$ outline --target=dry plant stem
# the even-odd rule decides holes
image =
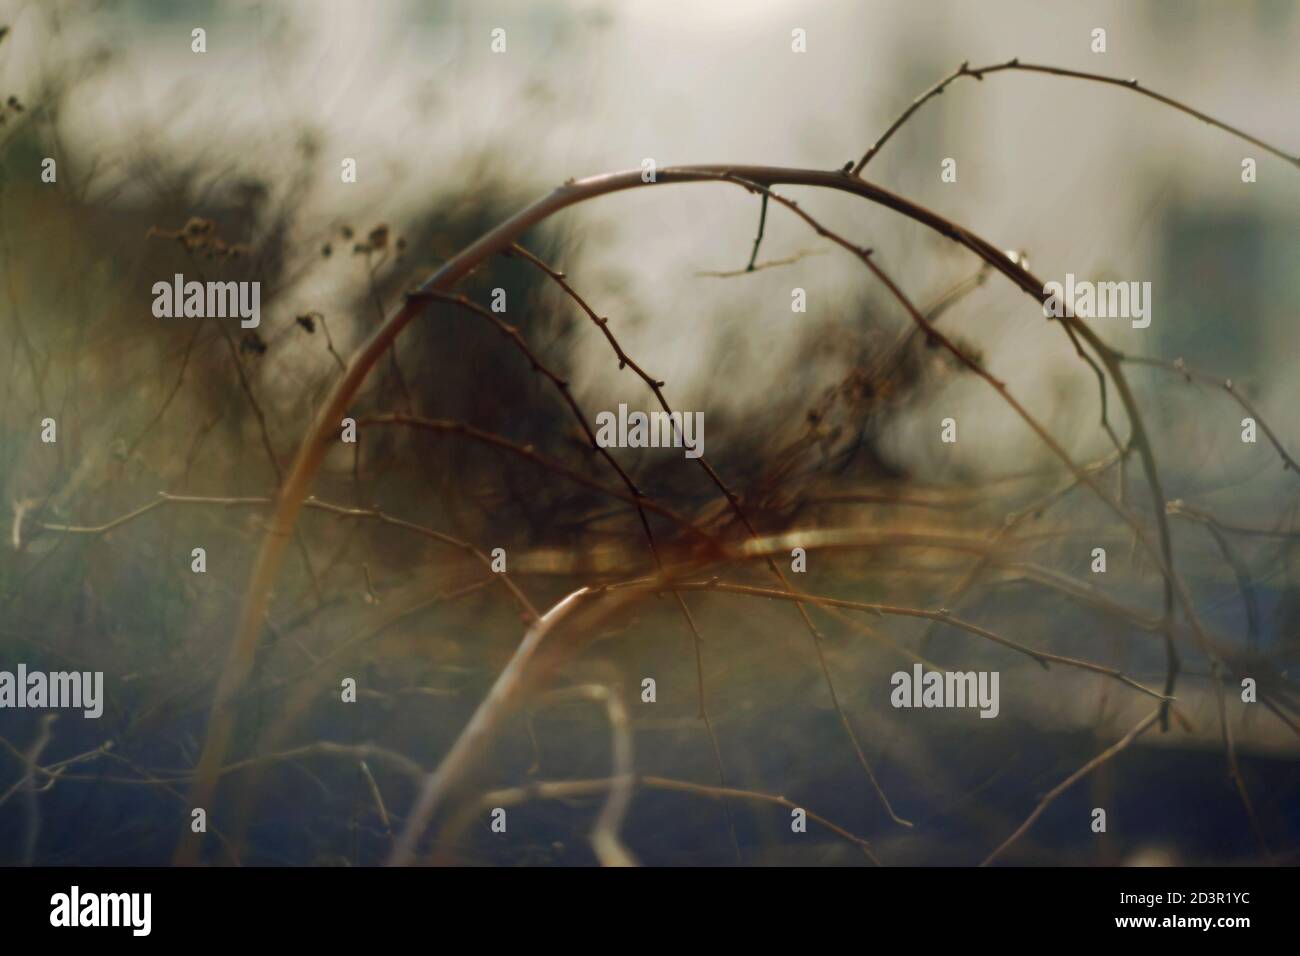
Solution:
[[[540,361],[516,327],[504,322],[494,314],[464,297],[437,293],[427,293],[428,298],[457,306],[485,318],[513,343],[529,362],[532,370],[551,382],[573,414],[593,450],[599,453],[616,473],[624,485],[637,512],[657,569],[662,573],[663,563],[645,511],[644,502],[649,500],[608,450],[599,444],[585,414],[575,399],[567,382]],[[685,613],[698,642],[699,638],[688,611],[682,603],[682,609]],[[548,273],[563,285],[563,279],[548,269]],[[540,261],[523,252],[532,261],[540,265]],[[516,244],[511,250],[524,251]],[[701,696],[701,713],[703,710],[703,701]]]
[[[618,360],[620,369],[629,368],[643,380],[656,396],[662,408],[671,415],[672,411],[662,390],[665,382],[655,379],[625,353],[610,329],[607,318],[599,316],[587,302],[568,282],[565,274],[555,269],[518,243],[514,243],[502,254],[520,257],[542,272],[579,306],[584,313],[603,335]],[[684,599],[674,589],[673,596],[691,634],[694,648],[697,676],[698,716],[704,723],[713,753],[720,786],[726,786],[726,780],[718,740],[708,713],[702,651],[703,639],[697,624]],[[736,500],[701,453],[699,459],[701,466],[734,505]],[[741,854],[729,808],[723,803],[729,834],[737,860],[741,862]],[[657,568],[661,574],[665,571],[656,548],[654,553]],[[760,239],[762,230],[762,220],[760,220]],[[647,523],[646,534],[651,535]]]
[[[1246,787],[1237,758],[1235,742],[1226,708],[1226,690],[1221,670],[1216,663],[1211,676],[1215,686],[1215,696],[1229,773],[1245,809],[1251,828],[1266,858],[1272,862],[1272,854],[1266,841],[1251,798]]]
[[[550,382],[557,390],[585,434],[592,449],[605,459],[626,487],[638,510],[642,509],[641,500],[646,497],[606,447],[599,444],[586,415],[578,404],[569,387],[568,382],[543,363],[532,350],[516,327],[505,322],[496,315],[464,296],[433,292],[418,293],[418,297],[454,305],[482,317],[494,325],[521,353],[530,364],[532,370]],[[642,510],[641,516],[644,523],[645,516]]]
[[[744,269],[721,271],[697,271],[694,276],[704,278],[734,278],[752,273],[794,264],[806,258],[823,254],[821,250],[804,250],[784,258],[765,261]]]
[[[1037,514],[1079,486],[1082,482],[1077,477],[1071,476],[1070,480],[1059,488],[1044,495],[1029,506],[1009,516],[1001,527],[990,539],[989,546],[995,546],[1032,515]],[[971,567],[945,597],[945,607],[954,608],[959,604],[979,579],[989,561],[985,555]],[[1113,464],[1122,460],[1122,456],[1114,454],[1105,459],[1084,466],[1084,470],[1093,473],[1102,473]],[[921,643],[922,653],[926,650],[931,635],[928,630]]]
[[[596,592],[582,588],[569,594],[543,614],[530,626],[510,661],[502,671],[466,727],[434,773],[425,777],[405,826],[389,858],[390,865],[406,865],[413,860],[419,842],[430,822],[452,789],[458,786],[474,761],[482,757],[488,741],[511,708],[524,684],[528,665],[549,633]]]
[[[819,606],[857,610],[879,615],[913,617],[943,623],[983,638],[1029,657],[1045,668],[1051,663],[1057,663],[1110,677],[1148,696],[1164,702],[1165,696],[1112,668],[1092,662],[1036,650],[978,625],[962,620],[944,611],[935,611],[870,602],[862,602],[799,592],[791,593],[775,589],[730,583],[713,579],[703,582],[681,582],[676,585],[680,590],[703,590],[779,600],[800,601]]]
[[[316,683],[328,667],[338,665],[355,651],[399,621],[438,605],[447,604],[492,586],[495,582],[490,579],[482,579],[461,587],[412,597],[391,597],[378,612],[378,621],[352,633],[343,641],[317,658],[308,657],[311,665],[298,673],[255,689],[244,689],[240,701],[283,693],[297,686],[299,691],[283,705],[278,725],[269,726],[261,735],[253,748],[254,752],[277,748],[287,736],[287,725],[305,710],[318,690]],[[522,612],[520,617],[526,617],[527,612]]]
[[[500,578],[503,585],[518,604],[529,621],[537,618],[538,611],[524,593],[504,571],[498,572],[493,569],[491,559],[479,549],[469,543],[426,527],[391,516],[377,509],[351,508],[321,501],[312,496],[304,503],[306,507],[321,510],[343,517],[353,517],[373,520],[411,531],[465,552],[481,564],[491,577]]]
[[[1105,596],[1092,587],[1048,568],[1022,561],[1009,560],[1012,550],[996,546],[1009,526],[1005,526],[990,542],[980,538],[902,532],[848,531],[829,530],[793,531],[748,542],[735,552],[735,558],[788,553],[792,547],[802,547],[808,550],[903,548],[938,549],[978,555],[981,560],[963,579],[962,586],[949,594],[943,605],[951,610],[972,585],[986,564],[1028,579],[1109,614],[1124,619],[1145,631],[1164,632],[1164,619],[1148,617]],[[1015,544],[1024,545],[1030,538],[1014,538]]]
[[[236,345],[231,334],[224,324],[219,324],[219,328],[228,346],[241,386],[256,417],[262,442],[278,484],[283,484],[284,477],[282,468],[271,442],[266,418],[252,390]],[[295,526],[293,530],[294,539],[309,580],[318,607],[324,603],[323,593],[310,559],[310,555],[302,536],[301,529]]]
[[[1144,631],[1160,633],[1165,629],[1163,619],[1146,616],[1115,601],[1089,584],[1081,582],[1045,567],[1019,562],[997,563],[998,569],[1008,574],[1007,580],[1028,580],[1060,592],[1082,604],[1089,605],[1105,614],[1119,618]]]
[[[40,830],[40,818],[38,792],[36,785],[36,772],[41,754],[52,739],[51,727],[57,715],[45,715],[39,721],[37,735],[24,757],[26,768],[21,782],[25,795],[25,804],[27,821],[24,833],[21,865],[31,867],[33,863]]]
[[[1254,145],[1300,169],[1300,157],[1288,153],[1240,130],[1171,98],[1140,86],[1136,79],[1126,79],[1044,65],[1021,63],[1017,57],[1005,62],[972,69],[965,61],[951,74],[941,80],[920,96],[903,112],[852,168],[851,175],[858,176],[867,164],[907,120],[929,100],[943,93],[947,86],[959,78],[968,76],[981,81],[985,75],[1009,71],[1030,72],[1095,82],[1127,89],[1182,112]]]
[[[538,616],[538,611],[506,572],[494,572],[490,557],[469,543],[429,528],[390,515],[376,508],[356,508],[335,504],[317,499],[313,496],[303,502],[304,507],[346,518],[358,518],[376,521],[416,533],[467,553],[485,568],[493,579],[499,579],[530,621]],[[60,533],[96,536],[105,534],[158,508],[167,505],[208,505],[224,507],[269,507],[275,505],[275,499],[270,497],[221,497],[177,495],[160,492],[156,500],[117,518],[96,526],[81,526],[36,522],[35,526],[41,530]]]
[[[395,771],[416,779],[424,775],[425,769],[415,761],[399,752],[372,744],[347,744],[330,741],[317,741],[310,744],[278,752],[255,756],[221,767],[218,773],[223,776],[245,772],[253,768],[272,764],[291,763],[313,757],[326,757],[341,758],[350,761],[373,761],[386,764]],[[67,774],[41,767],[35,768],[41,774],[62,779],[90,782],[101,781],[125,785],[154,786],[171,790],[171,784],[193,778],[193,772],[173,769],[151,769],[134,766],[119,755],[108,753],[110,757],[127,763],[130,768],[140,773],[141,777],[103,777]]]
[[[1107,368],[1129,416],[1132,445],[1139,450],[1154,503],[1160,546],[1158,553],[1150,543],[1137,519],[1078,465],[1048,431],[1014,398],[1004,384],[966,355],[932,325],[887,274],[873,260],[871,250],[860,248],[822,225],[792,201],[778,195],[760,183],[729,173],[720,177],[769,196],[794,212],[819,234],[855,254],[886,287],[933,342],[937,342],[963,365],[988,382],[1072,473],[1133,528],[1136,537],[1157,562],[1163,575],[1167,665],[1164,698],[1172,699],[1180,664],[1172,633],[1174,597],[1177,587],[1184,611],[1202,647],[1208,653],[1208,642],[1190,597],[1174,571],[1172,546],[1165,509],[1166,501],[1140,411],[1114,352],[1079,318],[1067,316],[1060,319],[1081,357],[1086,358],[1075,336],[1082,336]],[[1042,304],[1048,297],[1043,285],[1020,265],[995,249],[976,250],[993,266],[999,258],[1016,268],[1022,288]],[[1124,451],[1105,418],[1105,377],[1092,361],[1088,361],[1101,381],[1103,400],[1103,423],[1119,451]],[[989,245],[963,230],[957,230],[966,238],[957,240],[972,249]],[[1161,712],[1162,729],[1168,728],[1168,710],[1165,704]]]
[[[39,774],[47,779],[45,784],[38,788],[38,792],[48,791],[65,775],[67,768],[108,754],[114,744],[110,741],[93,750],[43,766],[29,758],[30,750],[27,754],[20,750],[7,739],[0,737],[0,745],[23,764],[24,772],[14,784],[0,796],[0,807],[21,790],[25,790],[29,783],[29,774]],[[48,745],[48,740],[41,749]]]
[[[48,792],[60,781],[82,782],[96,786],[106,783],[154,786],[184,804],[184,795],[170,785],[169,781],[154,777],[122,756],[112,752],[113,742],[109,741],[90,751],[43,766],[34,762],[30,766],[31,773],[45,777],[45,783],[37,789],[38,793]],[[106,757],[122,763],[141,775],[142,779],[67,773],[68,768],[99,758]],[[0,736],[0,745],[25,761],[25,756],[7,740]],[[26,782],[26,776],[0,798],[0,806]],[[227,843],[225,835],[214,826],[211,831],[223,844]]]
[[[277,497],[277,507],[251,572],[239,622],[214,698],[205,740],[190,798],[193,806],[210,804],[215,793],[216,775],[230,742],[235,716],[230,704],[248,676],[273,585],[283,562],[284,549],[331,438],[374,364],[422,308],[420,301],[406,300],[358,350],[322,405],[304,438]],[[818,186],[848,192],[894,210],[961,243],[1041,303],[1044,297],[1042,282],[990,244],[940,216],[889,191],[843,172],[741,165],[666,167],[656,179],[661,184],[711,180],[729,174],[768,186],[779,184]],[[448,261],[421,286],[421,291],[445,292],[483,261],[509,247],[527,230],[565,208],[612,192],[648,186],[638,169],[568,182],[497,226]],[[200,860],[201,836],[184,829],[174,861],[192,865]],[[1124,387],[1120,392],[1133,418],[1132,397]],[[1149,447],[1144,450],[1144,464],[1149,465]],[[1186,611],[1191,601],[1181,592]],[[1101,342],[1088,340],[1095,351]],[[1163,516],[1163,495],[1158,511]]]
[[[783,796],[729,787],[714,787],[681,780],[650,775],[636,775],[633,779],[633,787],[691,794],[720,801],[733,800],[763,803],[790,809],[803,809],[809,819],[857,847],[874,864],[881,865],[866,840],[810,809]],[[564,781],[540,781],[518,787],[490,791],[482,797],[479,806],[484,807],[517,805],[531,800],[544,799],[565,800],[606,792],[621,784],[621,778],[602,778]]]
[[[750,273],[755,270],[755,264],[760,246],[764,235],[768,203],[767,197],[763,196],[761,202],[760,217],[756,235],[750,259],[745,270]]]
[[[1047,808],[1053,802],[1063,793],[1098,767],[1106,763],[1129,746],[1155,723],[1160,719],[1161,709],[1153,712],[1141,721],[1122,738],[1109,748],[1091,760],[1043,797],[1025,822],[990,854],[979,866],[987,866],[992,863],[1027,832]]]
[[[723,546],[716,538],[677,512],[648,498],[606,486],[570,468],[562,463],[538,453],[532,445],[521,445],[506,438],[460,421],[433,419],[401,414],[384,414],[365,417],[358,420],[358,427],[399,425],[448,434],[455,434],[509,452],[570,481],[609,497],[644,508],[664,517],[700,538],[714,552],[720,552]]]
[[[1199,371],[1188,366],[1180,359],[1171,361],[1152,357],[1128,355],[1116,352],[1116,356],[1124,362],[1156,368],[1182,376],[1188,381],[1198,381],[1202,383],[1219,387],[1226,391],[1248,415],[1255,419],[1283,461],[1285,467],[1300,476],[1300,465],[1288,452],[1272,429],[1250,401],[1237,389],[1231,379],[1224,379]]]
[[[786,553],[796,545],[810,550],[904,548],[939,549],[973,554],[980,558],[979,569],[988,563],[1008,573],[1038,583],[1147,631],[1162,631],[1163,623],[1112,600],[1089,585],[1039,565],[1007,559],[1011,551],[1004,552],[982,537],[942,535],[909,532],[810,530],[797,530],[750,540],[737,551],[721,551],[720,557],[739,558],[766,557]],[[267,507],[274,503],[269,497],[235,498],[184,496],[161,493],[157,501],[97,526],[76,526],[38,522],[35,526],[46,532],[85,535],[102,535],[165,504]],[[469,543],[374,509],[351,508],[309,497],[303,506],[340,516],[375,520],[425,536],[466,552],[490,571],[490,559]],[[519,606],[526,619],[533,619],[539,614],[506,572],[493,573],[490,577],[438,598],[442,601],[501,581]],[[994,543],[1038,506],[1031,506],[1009,522],[992,539]],[[951,610],[968,588],[962,588],[950,594],[944,605]],[[1176,502],[1170,504],[1170,514],[1193,513]],[[1060,496],[1077,481],[1042,500]],[[886,645],[912,657],[911,652],[898,648],[886,640]],[[1197,521],[1212,520],[1197,511]],[[827,608],[819,598],[809,600]],[[1014,540],[1022,544],[1029,539],[1022,537]]]
[[[1186,510],[1181,511],[1170,507],[1169,513],[1200,523],[1209,531],[1234,574],[1240,591],[1247,620],[1247,640],[1251,647],[1257,647],[1259,639],[1259,623],[1260,613],[1257,598],[1248,565],[1231,545],[1226,536],[1213,520]]]
[[[634,783],[633,745],[627,711],[621,697],[607,687],[596,685],[589,685],[573,690],[605,705],[611,727],[613,775],[614,783],[590,837],[593,849],[601,863],[606,866],[634,866],[638,863],[619,838],[619,832],[633,795]]]
[[[697,678],[698,717],[704,724],[714,759],[719,785],[725,787],[727,783],[719,743],[708,711],[703,659],[703,639],[697,623],[684,598],[676,588],[671,588],[673,597],[690,631],[694,650]],[[738,864],[744,862],[730,810],[724,800],[722,806],[729,837]],[[657,562],[659,573],[664,574],[662,563]]]
[[[989,268],[988,263],[982,263],[975,274],[955,284],[926,305],[922,311],[928,321],[935,322],[945,313],[968,295],[982,287],[988,278]],[[896,370],[913,344],[923,337],[924,333],[923,329],[912,323],[905,327],[895,341],[886,351],[885,356],[877,365],[877,374],[881,374],[888,367]]]
[[[1212,525],[1225,534],[1288,540],[1300,539],[1300,530],[1295,531],[1275,530],[1232,525],[1215,518],[1208,513],[1188,505],[1180,499],[1169,502],[1167,508],[1170,515],[1182,515],[1204,523]]]
[[[516,243],[507,250],[512,254],[521,256],[541,270],[560,286],[583,310],[591,321],[600,329],[619,362],[619,368],[630,368],[648,385],[666,414],[674,414],[663,391],[665,382],[652,377],[625,352],[609,328],[608,319],[597,315],[590,306],[567,282],[565,276]],[[897,815],[879,784],[846,713],[841,706],[821,644],[822,638],[803,605],[796,602],[796,608],[813,641],[818,660],[831,701],[858,760],[889,817],[898,825],[910,827],[912,823]],[[696,460],[728,502],[733,512],[752,538],[758,538],[757,530],[741,506],[739,497],[733,493],[704,455],[700,454]],[[704,717],[702,663],[700,659],[700,636],[683,599],[676,598],[696,639],[697,664],[699,668],[701,717]],[[770,571],[787,591],[791,591],[788,581],[773,558],[767,557],[767,563]],[[758,235],[755,242],[753,256],[757,255],[766,221],[767,196],[764,195]],[[716,752],[718,746],[710,723],[709,733]],[[722,776],[721,761],[718,753],[718,765],[720,780]]]
[[[901,646],[893,640],[841,609],[827,604],[816,604],[818,609],[844,626],[866,637],[912,664],[919,663],[930,669],[942,669],[934,662],[915,652]]]
[[[611,775],[608,779],[608,796],[589,835],[589,841],[600,865],[611,867],[628,867],[640,865],[622,841],[619,834],[634,793],[636,782],[631,728],[626,708],[620,695],[607,686],[599,684],[586,684],[567,687],[545,694],[539,704],[570,699],[586,699],[604,706],[609,720],[611,735]],[[511,799],[495,800],[498,792],[487,794],[478,801],[467,802],[463,810],[441,830],[436,843],[440,846],[457,845],[465,828],[484,807],[508,806],[523,801]]]
[[[269,694],[283,700],[274,717],[269,719],[250,749],[255,754],[280,751],[287,745],[294,727],[318,696],[325,680],[354,657],[355,652],[399,622],[436,605],[442,605],[495,584],[490,580],[481,580],[453,590],[424,594],[422,588],[413,593],[391,593],[374,614],[367,615],[365,626],[350,632],[344,640],[326,652],[311,667],[275,683],[242,693],[241,702],[256,694]],[[229,828],[234,860],[242,853],[245,836],[260,794],[260,782],[255,772],[246,776],[235,798]]]
[[[588,420],[572,393],[567,381],[546,366],[531,349],[517,328],[465,297],[432,292],[422,294],[432,299],[457,306],[485,318],[516,346],[530,364],[533,371],[551,382],[573,414],[593,450],[599,453],[616,473],[626,488],[637,513],[657,571],[662,574],[664,565],[644,507],[649,499],[607,449],[599,444]],[[701,647],[702,639],[693,617],[680,595],[676,595],[676,601],[693,636],[697,664],[699,717],[705,722],[715,759],[720,782],[726,785],[718,743],[706,711]],[[516,244],[508,251],[517,251],[543,270],[570,293],[574,295],[561,276]],[[734,833],[728,813],[729,831]],[[739,858],[738,843],[735,849]]]
[[[422,766],[399,752],[372,744],[345,744],[328,741],[318,741],[310,744],[280,752],[260,755],[223,766],[219,773],[224,776],[262,765],[295,761],[305,757],[318,756],[342,757],[361,761],[372,760],[385,763],[408,776],[417,777],[426,773]],[[175,778],[180,779],[191,775],[178,771]]]

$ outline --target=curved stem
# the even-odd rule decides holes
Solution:
[[[1258,147],[1295,166],[1300,167],[1300,158],[1177,100],[1141,86],[1137,79],[1116,77],[1046,65],[1021,63],[1017,57],[1002,63],[972,69],[965,61],[953,72],[916,98],[879,139],[871,146],[851,169],[851,174],[857,177],[868,163],[907,120],[930,99],[943,93],[946,87],[960,77],[967,76],[981,81],[986,74],[1014,71],[1035,73],[1082,80],[1128,89],[1217,128],[1235,137]]]
[[[417,294],[407,298],[358,350],[320,408],[298,450],[277,497],[276,506],[251,572],[235,636],[216,688],[204,745],[189,796],[191,807],[209,807],[235,723],[235,698],[251,671],[272,588],[278,574],[299,513],[327,451],[329,441],[372,368],[406,326],[425,308],[426,299]],[[963,245],[1040,302],[1044,299],[1043,283],[997,247],[925,207],[845,172],[748,165],[707,164],[664,168],[648,183],[639,169],[612,173],[567,182],[495,227],[440,267],[416,293],[445,292],[488,258],[508,248],[529,229],[566,208],[614,192],[662,184],[742,179],[760,185],[806,185],[848,192],[902,214]],[[1079,319],[1068,320],[1109,368],[1134,426],[1134,440],[1150,470],[1155,463],[1141,433],[1137,407],[1119,369],[1117,356]],[[202,836],[185,829],[174,862],[193,865],[199,862]],[[1176,588],[1197,636],[1204,638],[1185,588]],[[1154,483],[1162,545],[1167,541],[1163,495]],[[1172,578],[1167,548],[1162,570]]]

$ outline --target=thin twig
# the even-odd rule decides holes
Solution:
[[[960,77],[968,76],[980,81],[986,75],[1010,71],[1030,72],[1084,80],[1124,88],[1154,100],[1226,132],[1300,168],[1300,158],[1167,96],[1141,86],[1137,79],[1115,77],[1045,65],[1021,63],[1017,57],[1002,63],[972,69],[965,61],[951,74],[941,80],[916,99],[871,147],[851,169],[851,175],[858,176],[866,165],[905,122],[922,106],[931,99],[941,94],[948,85]]]
[[[1052,802],[1080,780],[1124,750],[1160,719],[1162,708],[1152,712],[1117,742],[1081,767],[1043,797],[1028,818],[982,862],[979,866],[989,866],[1027,832]]]
[[[880,865],[868,841],[810,809],[783,796],[732,787],[718,787],[653,775],[636,775],[633,782],[635,787],[684,793],[722,801],[739,800],[770,804],[792,810],[803,809],[809,819],[857,847],[873,864]],[[482,806],[510,806],[536,799],[566,800],[608,791],[621,782],[617,777],[561,781],[538,781],[517,787],[491,791],[482,798]]]

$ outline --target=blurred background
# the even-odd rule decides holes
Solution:
[[[340,367],[412,286],[484,231],[568,178],[655,164],[733,162],[834,170],[858,158],[914,98],[957,67],[1020,60],[1131,78],[1292,153],[1300,149],[1300,12],[1293,3],[727,2],[0,2],[0,484],[12,529],[0,558],[0,667],[104,670],[110,705],[99,722],[62,713],[42,741],[39,713],[0,710],[0,863],[166,863],[190,812],[184,796],[267,512],[248,500],[167,505],[110,526],[165,493],[221,500],[270,497]],[[748,272],[760,200],[733,186],[697,183],[627,191],[566,210],[522,241],[569,280],[679,409],[705,412],[707,455],[762,534],[837,531],[867,543],[811,553],[804,591],[954,613],[1027,645],[1117,668],[1151,687],[1164,680],[1159,571],[1115,514],[1086,493],[993,389],[909,332],[909,318],[852,256],[772,204],[754,272]],[[786,797],[866,839],[884,864],[977,864],[1011,834],[1046,793],[1141,720],[1153,702],[1100,675],[1035,662],[933,621],[814,613],[840,709],[833,703],[811,638],[791,605],[720,594],[686,594],[702,651],[672,599],[649,599],[575,638],[482,756],[464,828],[434,835],[425,850],[465,863],[595,863],[587,838],[604,796],[521,802],[504,840],[471,810],[482,791],[610,773],[610,728],[598,705],[545,696],[557,686],[598,683],[627,704],[638,772]],[[1120,87],[1009,71],[955,82],[902,127],[862,174],[1025,258],[1039,277],[1152,282],[1151,327],[1101,317],[1091,324],[1112,347],[1230,378],[1289,452],[1300,448],[1296,379],[1300,171],[1249,144]],[[230,760],[261,760],[224,778],[205,849],[210,862],[370,865],[383,862],[411,804],[417,766],[435,768],[518,644],[524,623],[506,591],[466,552],[387,522],[307,510],[280,580]],[[1169,500],[1177,566],[1232,667],[1256,675],[1281,713],[1241,702],[1232,680],[1220,718],[1210,663],[1184,632],[1179,721],[1151,733],[1057,800],[1001,861],[1059,864],[1294,862],[1300,833],[1300,770],[1288,672],[1298,649],[1297,480],[1268,441],[1241,442],[1242,408],[1221,388],[1159,369],[1129,368]],[[360,444],[332,451],[312,491],[325,502],[370,509],[508,556],[511,577],[539,610],[579,586],[625,580],[655,570],[635,509],[494,448],[406,428],[363,428]],[[836,192],[784,186],[777,191],[862,247],[1083,464],[1110,454],[1092,372],[1034,303],[955,244],[892,212]],[[535,448],[606,485],[617,486],[558,394],[495,329],[467,311],[430,307],[368,378],[355,415],[401,412],[467,423]],[[758,801],[640,787],[621,826],[623,843],[642,863],[870,863],[855,843],[819,826],[791,834],[788,810]],[[565,293],[519,257],[496,257],[460,284],[480,304],[504,287],[510,320],[585,411],[653,407],[653,397]],[[613,451],[646,492],[732,544],[747,534],[703,471],[675,454]],[[891,709],[889,676],[919,656],[939,667],[1001,671],[1002,715]],[[261,282],[262,325],[152,317],[152,284],[175,275]],[[1154,536],[1150,497],[1136,456],[1100,474]],[[772,588],[762,563],[729,561],[707,573]],[[686,560],[692,539],[652,516],[663,554]],[[855,753],[847,720],[891,805],[913,828],[891,821]],[[1235,741],[1241,789],[1229,774],[1224,725]],[[1108,807],[1108,833],[1090,831],[1091,808]],[[358,679],[357,703],[338,701],[342,678]],[[957,443],[938,441],[945,417],[958,421]],[[40,442],[43,418],[58,421],[58,442]],[[656,679],[658,700],[641,702],[642,678]],[[342,160],[356,159],[357,182],[340,182]],[[1104,576],[1090,570],[1097,546],[1109,552]],[[202,546],[208,571],[191,572],[191,548]],[[1129,433],[1113,387],[1110,420]],[[703,673],[710,721],[697,714]]]

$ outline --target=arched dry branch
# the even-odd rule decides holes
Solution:
[[[252,668],[254,651],[265,620],[270,592],[284,559],[284,552],[333,435],[372,368],[431,299],[445,297],[458,282],[489,257],[510,250],[527,231],[569,207],[612,193],[649,186],[698,182],[729,182],[785,205],[823,235],[859,256],[930,338],[991,385],[1069,469],[1074,478],[1129,523],[1161,574],[1164,590],[1162,629],[1166,637],[1167,671],[1159,717],[1165,721],[1179,666],[1173,635],[1175,607],[1182,612],[1200,648],[1214,661],[1213,649],[1188,590],[1174,566],[1163,486],[1142,416],[1122,366],[1131,359],[1109,346],[1082,320],[1072,316],[1058,319],[1079,354],[1097,374],[1103,399],[1102,424],[1109,430],[1104,403],[1108,383],[1115,388],[1126,413],[1131,434],[1127,444],[1118,449],[1121,459],[1130,449],[1138,451],[1150,492],[1158,542],[1151,542],[1135,515],[1101,486],[1091,471],[1074,463],[1051,435],[1008,390],[929,323],[867,251],[828,230],[772,189],[786,185],[817,187],[845,193],[889,209],[956,242],[1041,305],[1049,298],[1042,281],[1027,269],[1022,260],[936,212],[860,178],[857,174],[909,116],[956,78],[1016,70],[1047,73],[1125,86],[1258,145],[1298,166],[1300,160],[1171,99],[1139,87],[1136,82],[1013,62],[971,70],[966,65],[920,98],[855,165],[836,171],[739,164],[671,166],[648,178],[640,170],[606,174],[567,182],[494,228],[444,264],[390,315],[351,359],[315,417],[276,496],[275,508],[249,578],[237,630],[215,692],[203,751],[195,771],[190,797],[192,806],[210,804],[230,742],[238,696]],[[545,636],[579,605],[597,593],[585,589],[575,592],[532,623],[515,657],[437,772],[427,779],[393,859],[408,860],[432,813],[457,778],[470,753],[495,728],[505,705],[522,686],[526,665]],[[186,832],[175,855],[178,863],[196,863],[199,855],[200,836]],[[795,603],[816,641],[818,634],[778,568],[772,564],[783,590]],[[758,533],[740,511],[736,498],[718,483],[753,537]]]

